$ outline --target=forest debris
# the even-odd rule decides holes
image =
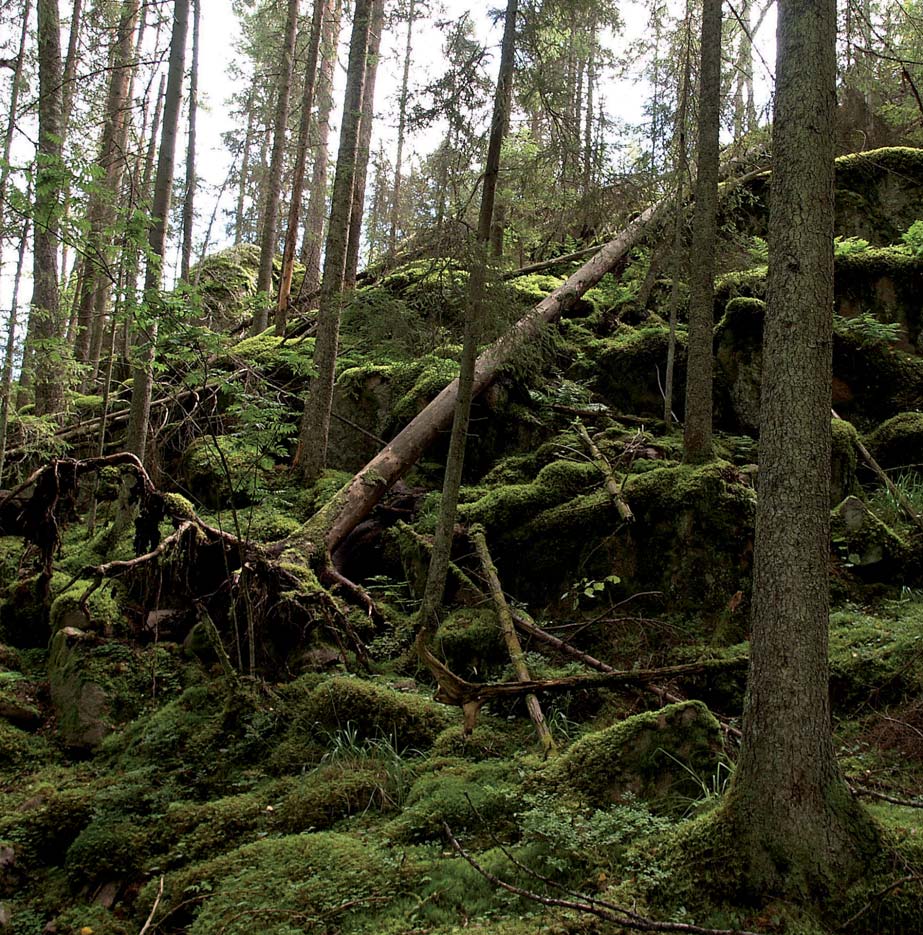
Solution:
[[[502,590],[496,568],[490,555],[483,526],[475,525],[468,532],[475,546],[485,574],[501,626],[501,630],[512,662],[518,678],[522,682],[529,682],[531,678],[515,628],[510,609]],[[538,699],[534,693],[528,693],[526,697],[526,704],[545,756],[551,755],[557,750]]]
[[[622,493],[622,486],[615,476],[614,472],[608,460],[598,447],[578,417],[574,423],[575,428],[586,446],[596,466],[605,479],[606,488],[610,495],[622,520],[626,522],[634,521],[634,516]]]

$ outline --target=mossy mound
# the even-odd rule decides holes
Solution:
[[[113,728],[134,718],[151,703],[155,687],[161,699],[175,694],[181,689],[183,665],[176,653],[163,644],[142,649],[134,648],[118,640],[103,640],[69,626],[57,631],[52,639],[48,663],[51,696],[61,740],[70,749],[84,752],[94,749]]]
[[[881,466],[886,469],[903,469],[907,471],[923,471],[923,412],[905,412],[888,419],[866,437],[867,447]]]
[[[852,424],[842,419],[832,419],[831,424],[831,491],[830,495],[831,507],[834,507],[857,490],[857,456],[858,432]]]
[[[696,612],[713,621],[733,605],[737,627],[724,626],[724,638],[731,643],[743,638],[744,615],[741,608],[741,598],[749,594],[756,495],[737,469],[723,461],[699,467],[686,465],[658,468],[627,478],[622,491],[635,514],[635,521],[625,530],[614,571],[639,590],[661,590],[670,608]]]
[[[271,328],[261,333],[247,338],[231,346],[226,352],[223,364],[232,369],[238,361],[258,370],[267,376],[280,381],[302,383],[316,374],[313,359],[315,342],[313,338],[288,341],[276,335]]]
[[[543,772],[543,782],[562,793],[571,790],[583,796],[592,807],[602,808],[637,797],[646,800],[655,810],[668,811],[687,806],[701,795],[703,782],[708,783],[722,761],[723,749],[720,725],[702,702],[694,701],[679,703],[631,717],[622,722],[578,740]]]
[[[365,837],[343,833],[321,832],[264,839],[247,845],[235,851],[166,876],[162,908],[171,914],[167,929],[202,935],[220,930],[227,933],[251,933],[257,917],[261,931],[281,935],[305,930],[315,918],[335,919],[339,932],[374,931],[366,926],[369,906],[379,907],[398,898],[413,878],[412,871],[394,854]],[[141,905],[153,904],[157,884],[149,884],[138,898]],[[189,899],[191,894],[208,892],[207,900]]]
[[[443,823],[447,823],[455,832],[501,832],[521,794],[517,768],[508,761],[487,760],[479,763],[435,759],[413,785],[401,815],[390,822],[386,829],[388,836],[404,841],[441,840],[444,836]]]
[[[463,608],[450,614],[441,622],[436,634],[435,643],[440,654],[452,671],[464,678],[484,678],[489,667],[504,663],[504,646],[496,613],[491,608]]]
[[[397,749],[428,750],[437,736],[456,719],[456,712],[414,693],[404,693],[362,679],[336,676],[324,680],[305,698],[297,711],[300,722],[313,725],[314,732],[334,732],[351,725],[359,739],[389,738]]]
[[[836,707],[844,713],[858,710],[873,698],[876,705],[894,704],[917,697],[923,690],[923,604],[913,603],[886,605],[892,611],[875,617],[850,608],[830,614],[830,674],[831,696]]]
[[[68,589],[57,594],[51,604],[49,611],[49,621],[53,634],[64,627],[74,627],[84,630],[90,630],[111,636],[115,635],[124,636],[128,635],[128,623],[122,611],[120,603],[121,591],[117,583],[107,583],[91,592],[84,603],[83,597],[91,589],[93,582],[83,579],[77,579]]]

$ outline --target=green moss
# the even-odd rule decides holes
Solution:
[[[267,374],[286,380],[303,380],[316,374],[313,359],[315,342],[313,338],[301,339],[283,343],[284,339],[275,335],[271,328],[259,334],[249,337],[229,348],[227,352],[232,366],[235,358],[239,359]]]
[[[370,840],[353,835],[324,832],[265,839],[249,844],[236,851],[167,875],[162,907],[166,912],[175,911],[170,923],[193,935],[223,931],[230,935],[253,932],[254,918],[258,919],[261,931],[281,935],[305,930],[315,918],[335,919],[338,930],[349,933],[361,928],[371,905],[380,911],[381,905],[397,898],[410,881],[408,867],[402,867],[401,859]],[[139,897],[141,905],[152,905],[157,883],[149,884]],[[208,900],[189,899],[194,894],[208,892]]]
[[[542,509],[584,492],[590,487],[601,484],[601,475],[593,464],[583,461],[556,461],[543,467],[534,480],[527,484],[510,484],[497,487],[474,502],[463,504],[459,511],[464,520],[470,523],[482,523],[490,529],[515,526]]]
[[[835,506],[858,489],[856,476],[858,433],[854,426],[845,420],[833,419],[831,423],[831,507]]]
[[[430,747],[438,734],[454,720],[457,715],[454,711],[416,694],[398,692],[384,686],[359,679],[336,676],[324,681],[308,695],[300,709],[299,716],[302,721],[315,725],[315,730],[333,731],[351,725],[356,729],[360,738],[392,738],[399,749],[411,748],[424,750]]]
[[[766,266],[758,266],[747,270],[732,272],[719,277],[715,284],[715,306],[719,309],[726,308],[731,299],[738,297],[765,300],[766,277],[768,269]]]
[[[495,612],[489,608],[463,608],[452,613],[443,619],[437,631],[435,641],[440,653],[452,671],[464,678],[484,678],[488,666],[503,662],[504,654],[499,622]]]
[[[907,698],[918,697],[923,683],[923,605],[917,603],[895,604],[882,609],[891,612],[872,617],[855,610],[842,610],[831,615],[829,644],[831,696],[835,705],[842,712],[857,710],[874,697],[876,705],[898,703]]]
[[[921,469],[920,462],[923,455],[923,412],[905,412],[888,419],[866,437],[867,446],[875,458],[884,469],[904,468],[908,470]]]
[[[465,734],[462,725],[454,725],[447,728],[437,737],[432,750],[434,756],[461,758],[472,760],[511,757],[520,747],[520,740],[513,731],[500,720],[491,721],[482,714],[471,734]]]
[[[389,824],[386,833],[402,841],[439,840],[444,837],[443,822],[448,823],[456,833],[489,830],[499,833],[521,794],[515,768],[507,761],[488,760],[480,763],[434,761],[429,772],[424,773],[413,785],[401,815]]]
[[[93,821],[82,830],[67,850],[64,862],[65,869],[74,888],[115,879],[130,877],[142,867],[146,854],[144,834],[134,822],[125,820],[114,821],[102,819]]]
[[[238,507],[260,502],[267,494],[267,487],[274,465],[273,459],[253,444],[237,436],[224,435],[213,438],[202,437],[192,443],[184,452],[181,467],[186,488],[196,500],[212,508],[225,508],[229,501]]]
[[[573,790],[583,795],[592,806],[601,807],[627,800],[632,796],[643,798],[662,810],[668,811],[701,796],[701,782],[709,780],[722,760],[723,750],[720,726],[702,702],[695,701],[672,705],[631,717],[612,727],[596,732],[577,741],[545,770],[543,780],[551,789]]]
[[[905,580],[905,572],[911,559],[910,549],[907,543],[868,509],[862,501],[855,497],[847,497],[833,512],[831,519],[831,534],[834,546],[841,559],[865,580],[901,582]]]
[[[45,736],[18,728],[3,718],[0,718],[0,771],[15,770],[31,770],[54,759],[54,751]]]
[[[59,592],[52,602],[49,612],[49,621],[53,634],[63,627],[68,626],[104,632],[110,635],[126,635],[127,625],[119,601],[123,596],[117,583],[106,583],[92,591],[86,601],[86,613],[80,601],[94,583],[85,579],[78,579],[65,591]]]
[[[264,502],[245,510],[238,516],[242,533],[246,538],[262,542],[275,542],[296,533],[302,527],[302,523],[292,515],[281,511],[270,502]]]
[[[564,279],[558,276],[538,273],[517,277],[511,281],[511,287],[518,299],[528,306],[534,305],[546,298],[553,291],[563,285]]]
[[[414,383],[395,403],[392,410],[392,417],[399,422],[406,422],[413,418],[447,386],[458,374],[458,365],[455,361],[433,356],[419,369]]]
[[[178,519],[185,520],[192,520],[195,516],[195,511],[191,502],[185,497],[180,494],[172,492],[168,492],[163,494],[167,514]]]

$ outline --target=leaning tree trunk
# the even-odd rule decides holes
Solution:
[[[305,403],[300,435],[298,468],[302,478],[309,482],[316,480],[325,468],[332,403],[351,206],[356,167],[361,109],[371,22],[371,0],[357,0],[355,7],[341,129],[321,287],[314,361],[317,374],[311,383]]]
[[[837,764],[831,729],[828,681],[830,413],[832,360],[836,0],[780,0],[773,138],[773,172],[769,227],[768,300],[763,351],[759,489],[756,526],[750,668],[741,753],[723,816],[733,821],[735,848],[743,862],[748,892],[816,897],[843,888],[843,881],[862,871],[864,854],[876,845],[871,822],[850,796]]]
[[[157,311],[162,283],[162,260],[164,255],[174,173],[175,152],[184,73],[185,47],[188,24],[190,0],[175,0],[173,32],[171,42],[160,149],[154,187],[148,256],[145,274],[143,304],[147,326],[141,328],[138,334],[139,354],[133,374],[130,418],[125,447],[144,462],[149,422],[154,360],[158,327]]]
[[[322,549],[332,553],[353,529],[368,515],[387,490],[414,465],[420,456],[441,434],[451,422],[456,406],[458,379],[447,387],[339,491],[337,495],[290,540],[292,547],[310,550]],[[546,325],[554,322],[586,292],[598,283],[606,273],[611,272],[669,211],[670,202],[664,201],[646,210],[554,291],[538,304],[505,334],[480,355],[476,361],[472,391],[474,397],[491,385],[509,358],[519,347],[538,336]]]
[[[281,75],[274,120],[272,152],[263,214],[260,247],[260,262],[257,281],[257,291],[268,295],[272,290],[272,271],[277,241],[278,206],[282,189],[286,134],[298,21],[299,0],[289,0],[282,54]],[[268,326],[268,308],[262,302],[255,313],[252,329],[254,333],[262,332]]]

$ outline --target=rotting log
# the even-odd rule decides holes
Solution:
[[[459,382],[456,378],[362,469],[352,479],[321,512],[289,540],[293,546],[306,548],[310,542],[316,550],[319,543],[313,540],[321,537],[328,553],[332,553],[370,512],[389,488],[414,465],[422,454],[452,421]],[[560,286],[535,306],[506,333],[479,356],[475,368],[473,395],[477,396],[491,385],[513,352],[538,334],[543,326],[554,322],[588,290],[597,284],[644,236],[663,216],[670,206],[665,202],[659,202],[642,213],[614,239],[607,244]]]
[[[469,530],[469,535],[476,548],[489,588],[500,623],[501,629],[517,678],[521,682],[531,682],[531,676],[516,631],[510,608],[503,593],[496,568],[489,551],[484,526],[476,525]],[[525,698],[527,708],[546,758],[556,752],[556,746],[539,701],[535,693],[528,693]]]

